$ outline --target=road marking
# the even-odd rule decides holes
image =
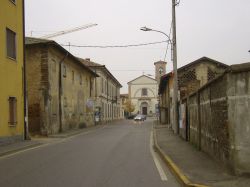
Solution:
[[[153,158],[155,164],[160,176],[162,181],[166,181],[168,180],[166,175],[163,169],[157,156],[153,148],[153,131],[151,131],[150,136],[150,151]]]
[[[0,160],[10,157],[23,153],[31,150],[37,149],[43,147],[47,146],[51,143],[46,143],[41,145],[40,145],[30,148],[22,150],[12,153],[5,155],[0,157]]]
[[[55,139],[53,142],[45,143],[44,144],[29,148],[22,150],[17,151],[3,156],[0,156],[0,160],[10,157],[23,153],[28,151],[37,149],[48,146],[54,145],[65,142],[65,141],[70,140],[78,136],[83,135],[89,134],[96,131],[98,129],[93,129],[95,130],[91,130],[79,133],[80,134],[73,135],[68,137]],[[102,127],[102,128],[99,129],[103,129],[107,127],[105,126]]]

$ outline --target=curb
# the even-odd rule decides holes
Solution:
[[[71,132],[67,134],[68,133],[62,134],[58,133],[58,134],[49,135],[48,138],[67,138],[75,135],[80,134],[84,132],[86,132],[86,130],[79,130],[77,131]]]
[[[37,147],[43,144],[44,143],[38,143],[40,142],[30,145],[24,146],[10,150],[3,152],[0,153],[0,158],[4,156],[5,156],[21,151],[26,150],[32,148]]]
[[[153,133],[154,147],[155,151],[159,154],[161,158],[175,176],[178,179],[182,186],[187,187],[208,187],[210,186],[199,184],[197,184],[190,181],[187,176],[185,176],[178,166],[174,163],[170,157],[166,155],[160,147],[157,142],[155,128],[153,128]]]
[[[60,133],[47,136],[50,138],[68,138],[79,134],[83,134],[83,133],[97,130],[101,128],[103,128],[106,126],[104,125],[100,126],[101,127],[97,126],[89,127],[81,129],[80,129],[70,132],[66,133],[68,132],[62,133],[60,135]]]

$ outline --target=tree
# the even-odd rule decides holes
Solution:
[[[130,101],[132,100],[127,100],[124,104],[125,107],[124,108],[125,112],[128,112],[129,114],[135,110],[135,105]]]

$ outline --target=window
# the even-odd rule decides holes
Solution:
[[[7,52],[7,56],[13,59],[16,59],[16,33],[7,28],[6,29],[6,40]]]
[[[66,67],[66,65],[63,65],[63,77],[66,77],[67,72]]]
[[[86,77],[85,81],[86,79],[86,85],[88,88],[89,81],[88,83],[88,78]]]
[[[90,87],[90,96],[91,98],[92,94],[93,84],[92,86],[93,82],[91,78],[89,79]]]
[[[145,88],[143,88],[141,94],[143,96],[147,96],[148,92],[147,94],[147,89]]]
[[[80,85],[82,85],[82,75],[80,73],[79,77]]]
[[[55,60],[53,58],[51,63],[52,69],[53,70],[51,71],[56,72],[56,65],[57,65]]]
[[[103,90],[104,86],[104,81],[102,77],[101,80],[101,93],[105,92],[104,91],[104,88]]]
[[[72,71],[72,83],[74,83],[74,71]]]
[[[17,101],[16,97],[9,97],[9,125],[13,126],[16,125],[17,121]]]

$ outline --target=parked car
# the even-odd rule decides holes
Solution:
[[[139,114],[135,116],[134,120],[137,121],[144,121],[145,119],[145,117],[143,115]]]
[[[126,119],[134,119],[136,115],[130,115],[126,117],[128,118]]]

